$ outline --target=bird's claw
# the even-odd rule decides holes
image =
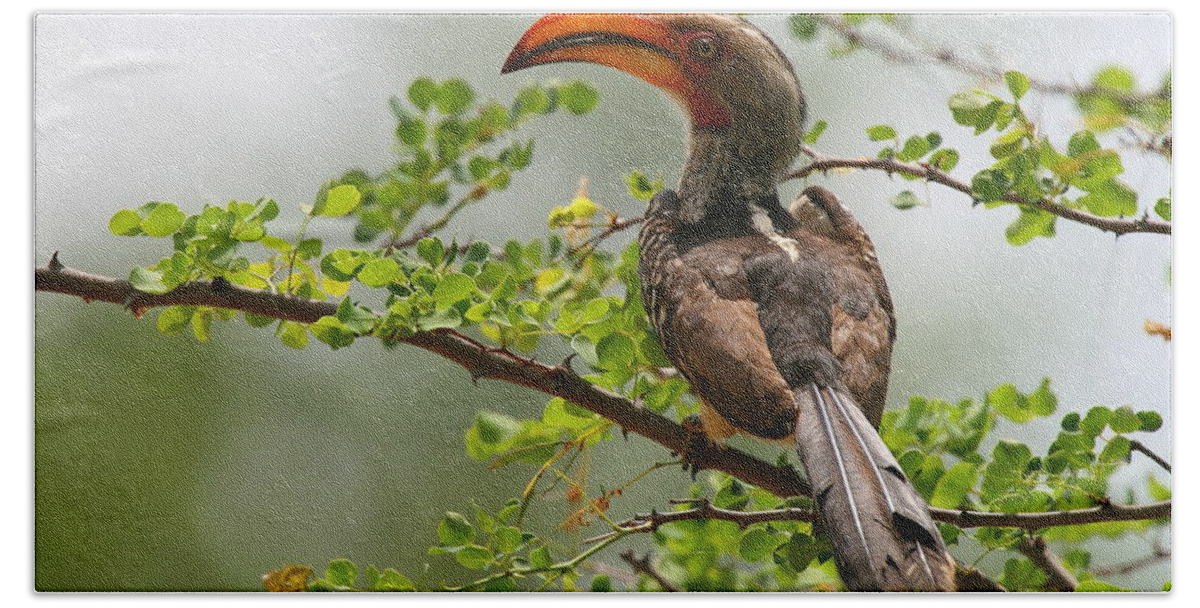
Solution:
[[[704,430],[699,416],[693,414],[686,417],[680,422],[687,434],[686,449],[681,453],[675,453],[681,458],[683,470],[689,472],[693,482],[697,475],[703,468],[713,444]]]

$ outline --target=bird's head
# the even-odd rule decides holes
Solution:
[[[754,169],[773,180],[781,176],[801,149],[805,103],[790,61],[762,31],[738,17],[706,14],[554,14],[541,17],[520,39],[501,70],[505,73],[547,63],[574,61],[601,64],[630,73],[662,89],[678,102],[691,120],[692,162],[698,162],[697,155],[719,155],[718,162]]]

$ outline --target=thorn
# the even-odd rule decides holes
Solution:
[[[219,293],[230,291],[232,285],[224,276],[216,276],[211,282],[211,287],[214,292]]]
[[[573,370],[571,366],[572,361],[577,357],[577,353],[572,352],[560,363],[560,367],[564,368],[567,371],[573,373]]]
[[[59,253],[58,251],[54,251],[48,263],[48,267],[53,271],[57,272],[62,270],[65,266],[60,262],[58,257]]]
[[[629,430],[625,427],[623,425],[621,428],[621,432],[624,440],[628,441]]]

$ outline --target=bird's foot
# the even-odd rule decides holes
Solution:
[[[699,471],[703,469],[713,445],[703,428],[700,417],[696,415],[688,415],[680,422],[687,434],[686,449],[681,453],[675,453],[681,458],[683,469],[689,472],[694,481]]]

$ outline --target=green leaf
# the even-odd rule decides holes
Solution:
[[[463,318],[460,312],[455,307],[442,310],[438,310],[420,317],[419,322],[420,329],[427,331],[438,329],[452,329],[461,326]]]
[[[916,197],[917,196],[910,191],[906,190],[901,192],[891,199],[892,206],[900,210],[907,210],[923,205],[922,201]]]
[[[334,317],[325,316],[309,326],[309,330],[312,335],[335,350],[352,345],[356,335]]]
[[[305,260],[320,257],[323,244],[321,238],[309,238],[303,240],[297,245],[295,250],[298,257]]]
[[[585,114],[593,110],[599,101],[599,94],[597,90],[585,82],[577,80],[558,88],[558,102],[572,114],[580,115]]]
[[[527,114],[540,114],[548,112],[551,108],[549,95],[545,89],[539,85],[533,84],[523,88],[519,91],[514,104],[514,115],[521,116]]]
[[[636,357],[636,351],[634,343],[629,337],[619,334],[611,334],[601,339],[596,345],[596,354],[600,367],[611,370],[628,368],[633,363]]]
[[[409,87],[407,92],[409,100],[418,108],[423,111],[427,111],[438,96],[439,88],[433,80],[427,77],[422,77],[412,82]]]
[[[1006,229],[1005,234],[1007,241],[1012,245],[1016,246],[1025,245],[1037,237],[1053,237],[1055,233],[1055,216],[1043,210],[1025,206],[1021,206],[1019,215]]]
[[[988,129],[994,124],[1001,108],[1008,105],[979,91],[972,90],[958,93],[951,97],[948,102],[955,122],[962,125],[975,127],[975,133],[979,134]]]
[[[442,278],[431,295],[437,308],[446,308],[464,299],[472,297],[478,291],[474,279],[464,274],[458,273],[450,273]]]
[[[1130,93],[1134,91],[1136,84],[1134,75],[1127,69],[1117,66],[1108,66],[1099,71],[1094,78],[1094,85],[1099,88],[1118,93]]]
[[[464,112],[474,101],[474,93],[470,86],[462,79],[451,79],[442,83],[439,89],[438,94],[434,102],[441,113],[449,115],[458,115]]]
[[[357,568],[350,560],[344,559],[337,559],[330,562],[327,567],[325,573],[325,578],[331,583],[336,586],[343,587],[353,587],[354,583],[357,578]]]
[[[979,469],[977,465],[967,462],[960,462],[949,468],[938,481],[930,501],[931,506],[950,509],[959,507],[963,505],[969,492],[974,486],[978,477]]]
[[[1168,222],[1171,221],[1171,198],[1159,198],[1154,207],[1155,213]]]
[[[201,342],[205,342],[209,341],[211,324],[213,317],[213,313],[211,309],[204,309],[196,312],[191,319],[191,324],[194,337]]]
[[[1061,427],[1064,431],[1073,432],[1077,432],[1079,431],[1081,416],[1077,412],[1072,412],[1063,417],[1061,423]]]
[[[611,578],[605,574],[599,574],[594,576],[590,585],[590,591],[595,592],[612,592],[613,588]]]
[[[1171,499],[1172,495],[1172,491],[1170,487],[1162,483],[1154,476],[1150,475],[1147,480],[1148,486],[1148,492],[1151,498],[1157,501],[1163,501]]]
[[[452,547],[464,546],[471,542],[475,539],[476,533],[474,526],[461,514],[448,511],[438,525],[437,530],[438,538],[442,545]]]
[[[1088,130],[1084,130],[1076,132],[1072,135],[1068,142],[1068,155],[1074,159],[1084,154],[1094,152],[1100,150],[1100,146],[1093,132]]]
[[[1109,426],[1117,433],[1127,433],[1136,431],[1141,429],[1142,421],[1127,404],[1115,409],[1112,417],[1109,421]]]
[[[520,431],[520,424],[514,419],[505,415],[480,409],[476,414],[473,426],[477,429],[480,440],[488,444],[500,444],[506,442]]]
[[[409,146],[418,147],[423,145],[427,136],[427,131],[426,122],[421,119],[405,116],[399,120],[396,129],[396,136],[400,141]]]
[[[1081,581],[1076,587],[1074,592],[1129,592],[1130,590],[1097,580],[1089,580],[1085,581]]]
[[[955,149],[946,149],[936,150],[929,160],[929,164],[945,172],[951,171],[957,166],[959,159],[959,154]]]
[[[412,581],[394,569],[388,567],[380,575],[379,579],[371,589],[375,591],[415,591],[416,587]]]
[[[351,212],[360,204],[362,195],[356,186],[348,184],[343,184],[330,189],[327,194],[323,205],[319,205],[319,208],[314,210],[316,214],[328,217],[341,217]]]
[[[469,569],[478,570],[486,568],[494,559],[493,553],[488,549],[484,547],[476,545],[468,545],[455,553],[455,557],[459,564]]]
[[[1102,450],[1098,458],[1102,462],[1116,463],[1121,462],[1128,462],[1130,458],[1131,443],[1125,436],[1117,436],[1108,442]]]
[[[436,267],[440,264],[444,254],[444,247],[441,241],[436,237],[427,237],[420,240],[416,245],[416,251],[419,257],[431,266]]]
[[[196,309],[196,306],[172,306],[164,309],[159,314],[157,321],[157,328],[159,332],[168,335],[176,335],[183,332],[187,327]]]
[[[1003,573],[998,581],[1009,591],[1030,591],[1039,589],[1045,582],[1047,575],[1033,564],[1028,558],[1011,558],[1006,561]]]
[[[640,200],[649,201],[664,185],[661,179],[652,180],[643,172],[639,170],[635,170],[625,175],[626,183],[632,196]]]
[[[1142,424],[1140,430],[1147,432],[1157,431],[1162,426],[1163,422],[1162,416],[1153,411],[1141,411],[1136,414]]]
[[[1099,435],[1109,423],[1113,416],[1113,412],[1109,408],[1102,406],[1094,406],[1088,410],[1080,424],[1080,432],[1087,436],[1093,438]]]
[[[173,234],[181,227],[187,216],[183,213],[173,203],[158,203],[140,223],[141,230],[146,234],[153,237],[163,237]]]
[[[368,334],[374,327],[377,321],[376,316],[368,309],[354,305],[348,296],[340,302],[336,314],[336,319],[349,331],[358,335]]]
[[[796,572],[803,572],[820,554],[825,547],[810,535],[799,532],[792,534],[788,542],[779,546],[777,550],[784,562]]]
[[[819,30],[820,24],[816,16],[808,14],[794,14],[789,17],[789,25],[792,32],[795,36],[802,40],[810,40],[815,37]]]
[[[515,527],[507,526],[496,529],[496,549],[498,553],[505,554],[513,553],[519,549],[523,541],[523,535],[519,529]]]
[[[1135,191],[1117,179],[1111,179],[1091,188],[1089,192],[1078,200],[1089,212],[1102,217],[1120,216],[1130,216],[1137,213],[1137,195]]]
[[[905,142],[901,151],[896,156],[897,159],[903,161],[914,161],[919,159],[930,151],[930,142],[925,138],[913,135],[909,137]]]
[[[281,330],[279,333],[279,339],[285,346],[295,349],[303,349],[307,347],[308,343],[308,334],[306,329],[302,324],[284,321],[281,326]]]
[[[148,293],[162,294],[171,291],[171,287],[166,286],[163,282],[163,274],[162,272],[140,267],[136,267],[131,270],[129,278],[132,287],[140,291]]]
[[[763,528],[752,528],[743,533],[739,541],[738,551],[743,560],[750,562],[758,562],[773,554],[775,550],[781,543],[781,536]]]
[[[382,258],[373,260],[364,265],[357,273],[357,279],[367,287],[376,288],[383,287],[396,281],[402,277],[399,264],[391,258]]]
[[[877,125],[866,128],[866,132],[870,141],[874,141],[893,140],[898,138],[898,135],[896,131],[893,127],[886,125]]]
[[[1023,149],[1024,143],[1024,139],[1028,133],[1025,129],[1017,127],[1005,133],[996,139],[991,145],[989,150],[992,156],[998,160],[1002,160],[1012,156]]]
[[[806,133],[804,134],[803,139],[804,143],[812,145],[817,143],[820,137],[826,129],[828,125],[826,121],[820,120]]]
[[[1029,89],[1030,85],[1029,78],[1022,73],[1015,71],[1007,71],[1004,75],[1005,81],[1008,89],[1015,99],[1019,101],[1026,93]]]
[[[1056,395],[1050,390],[1050,378],[1044,377],[1036,390],[1028,395],[1027,400],[1030,411],[1037,417],[1049,416],[1055,412],[1058,402]]]
[[[545,569],[550,568],[553,564],[548,548],[541,546],[529,552],[529,559],[532,567],[539,569]]]
[[[124,209],[115,213],[110,220],[109,225],[109,229],[112,234],[118,236],[134,236],[142,234],[141,227],[141,217],[136,211],[129,209]]]

